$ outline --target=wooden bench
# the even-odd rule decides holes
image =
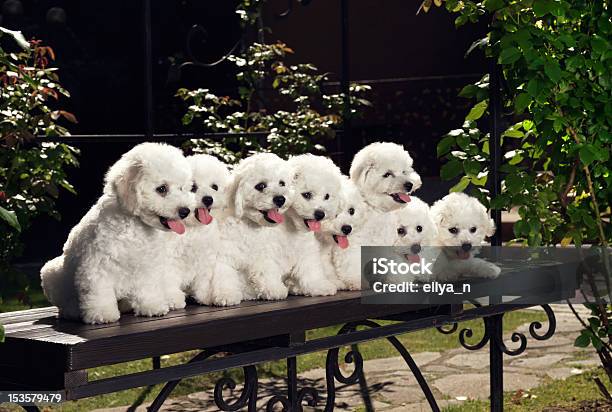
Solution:
[[[257,372],[254,366],[263,362],[286,359],[288,366],[288,393],[270,398],[269,407],[279,404],[286,410],[299,411],[303,402],[322,404],[322,399],[313,388],[297,388],[296,357],[310,352],[327,351],[325,411],[334,410],[335,382],[356,383],[363,378],[363,361],[355,345],[345,360],[355,364],[355,371],[346,377],[339,367],[338,348],[381,338],[389,339],[405,360],[421,387],[432,409],[439,410],[429,387],[409,353],[394,336],[404,333],[434,327],[447,334],[457,330],[457,322],[483,317],[486,333],[476,344],[464,341],[472,333],[464,328],[459,335],[460,342],[467,349],[480,349],[489,342],[492,410],[501,410],[503,399],[502,354],[517,355],[526,349],[528,339],[520,333],[513,334],[512,339],[517,348],[511,349],[502,341],[502,319],[505,312],[528,307],[534,304],[502,304],[478,306],[464,310],[462,305],[383,305],[363,304],[361,292],[341,292],[331,297],[292,297],[283,301],[250,301],[234,307],[211,307],[192,305],[159,318],[147,318],[125,315],[117,323],[105,325],[89,325],[57,319],[57,309],[52,307],[0,314],[0,322],[6,330],[6,342],[0,345],[0,391],[61,391],[65,400],[75,400],[137,387],[162,383],[168,383],[149,410],[156,411],[181,379],[232,368],[244,368],[245,384],[240,396],[231,403],[223,398],[223,389],[233,384],[226,379],[219,381],[215,389],[215,401],[220,410],[254,409],[257,398]],[[160,368],[159,363],[151,370],[97,380],[89,380],[88,369],[191,350],[202,351],[190,363]],[[511,295],[520,294],[521,277],[530,278],[543,270],[531,269],[504,275],[493,282],[506,282]],[[544,304],[549,321],[547,329],[537,321],[530,326],[530,335],[536,339],[548,339],[555,331],[554,313]],[[343,325],[337,335],[310,340],[305,339],[305,331],[332,325]],[[553,284],[567,280],[558,278],[572,275],[554,270],[542,277]],[[380,326],[376,321],[381,319],[397,321]],[[212,355],[221,352],[227,355],[208,359]],[[23,406],[27,410],[37,410],[36,406]],[[509,276],[519,277],[508,283]]]

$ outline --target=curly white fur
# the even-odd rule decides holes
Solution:
[[[41,270],[42,285],[47,298],[60,309],[61,317],[80,318],[87,323],[104,323],[116,321],[120,316],[118,301],[123,300],[138,315],[149,316],[164,315],[182,294],[165,276],[164,269],[171,256],[168,249],[169,241],[174,234],[170,230],[183,234],[185,229],[181,218],[193,202],[191,169],[179,149],[164,144],[144,143],[135,147],[122,156],[109,170],[105,178],[104,194],[72,230],[64,246],[62,255],[48,262]]]
[[[360,231],[365,221],[367,208],[355,184],[347,178],[343,178],[342,185],[341,209],[335,218],[325,221],[321,226],[321,231],[315,234],[321,245],[321,257],[327,277],[333,281],[339,290],[357,290],[361,288],[361,275],[359,259],[351,259],[346,257],[355,256],[355,251],[359,251],[360,246],[353,243],[353,236]]]
[[[478,200],[463,193],[451,193],[435,203],[431,208],[431,212],[438,229],[437,242],[442,248],[434,267],[434,274],[437,280],[452,281],[464,277],[477,277],[494,278],[498,276],[501,269],[495,265],[474,256],[478,248],[484,241],[486,236],[492,236],[496,230],[494,222],[489,216],[485,207]]]
[[[194,183],[192,190],[195,202],[192,206],[193,213],[185,220],[188,229],[185,235],[174,240],[174,245],[170,248],[176,252],[175,260],[168,266],[167,275],[178,282],[180,289],[200,303],[209,303],[211,299],[211,283],[215,262],[218,257],[221,235],[221,226],[220,219],[223,219],[227,202],[227,193],[230,182],[230,174],[226,165],[213,156],[199,154],[186,158],[192,168]]]
[[[285,270],[286,276],[285,283],[292,294],[315,296],[336,294],[337,287],[326,275],[321,256],[320,244],[313,234],[321,231],[321,226],[335,217],[341,209],[342,175],[338,167],[328,158],[306,154],[292,157],[288,162],[291,168],[292,178],[292,186],[295,193],[294,200],[287,214],[289,219],[284,227],[285,235],[285,246],[290,259]]]
[[[286,161],[271,153],[259,153],[241,161],[232,172],[232,181],[228,190],[228,204],[233,214],[227,217],[221,224],[221,242],[212,280],[210,297],[205,303],[224,306],[237,304],[242,300],[261,298],[270,300],[284,299],[289,291],[282,281],[284,270],[290,258],[283,241],[285,233],[281,227],[285,219],[284,215],[291,204],[293,195],[290,169]]]

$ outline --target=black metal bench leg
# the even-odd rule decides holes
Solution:
[[[374,409],[370,395],[368,386],[363,368],[358,371],[359,378],[358,376],[358,382],[360,386],[360,390],[363,402],[364,402],[364,407],[366,412],[373,412]],[[353,352],[357,352],[359,350],[357,345],[352,345],[351,349]]]
[[[297,391],[298,393],[297,384],[297,361],[296,357],[287,358],[287,372],[288,398],[291,412],[298,412],[298,400]]]
[[[485,319],[489,324],[487,329],[491,339],[490,340],[489,348],[490,354],[490,392],[491,412],[503,412],[503,352],[498,342],[501,342],[502,336],[503,314],[499,314]]]

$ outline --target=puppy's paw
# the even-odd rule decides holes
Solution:
[[[239,290],[231,288],[225,288],[223,289],[219,289],[215,291],[213,297],[212,295],[211,303],[216,306],[231,306],[240,304],[242,300],[242,292]]]
[[[501,272],[501,268],[493,263],[487,262],[481,267],[479,275],[481,276],[481,277],[493,279],[497,278]]]
[[[266,300],[282,300],[287,298],[289,291],[287,287],[282,283],[269,283],[264,289],[259,292],[259,298]]]
[[[117,306],[112,306],[110,305],[108,306],[90,307],[82,311],[81,317],[84,322],[90,324],[103,324],[110,323],[118,321],[121,315]]]
[[[152,317],[165,315],[169,312],[170,308],[166,303],[162,302],[140,302],[136,305],[133,305],[134,309],[134,314],[138,316]]]
[[[205,288],[207,289],[198,289],[191,291],[191,295],[199,304],[204,305],[212,305],[213,303],[213,298],[210,288]]]
[[[185,295],[182,291],[179,290],[167,293],[167,298],[168,306],[170,310],[182,309],[186,306],[186,302]]]
[[[335,284],[329,281],[325,280],[324,281],[320,281],[315,284],[309,284],[308,287],[303,287],[304,291],[303,291],[305,295],[312,296],[328,296],[336,294],[338,289]]]

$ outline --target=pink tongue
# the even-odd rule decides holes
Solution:
[[[336,240],[338,245],[341,249],[346,249],[349,245],[349,241],[347,237],[348,236],[336,236]]]
[[[181,221],[177,220],[167,220],[167,224],[172,231],[178,234],[183,234],[185,231],[185,227]]]
[[[419,263],[420,261],[420,257],[417,255],[407,255],[408,260],[412,263]]]
[[[470,253],[462,250],[461,250],[457,252],[458,257],[463,260],[468,259],[470,257]]]
[[[320,231],[321,224],[319,221],[312,219],[306,221],[308,226],[311,231],[316,232]]]
[[[207,225],[211,223],[213,219],[208,210],[209,209],[203,208],[198,208],[197,211],[198,215],[198,219],[202,224]]]
[[[284,219],[284,217],[282,214],[278,212],[278,209],[271,209],[267,211],[267,217],[277,223],[283,223]]]
[[[408,194],[402,193],[397,193],[398,197],[403,201],[407,203],[411,201],[410,196]]]

